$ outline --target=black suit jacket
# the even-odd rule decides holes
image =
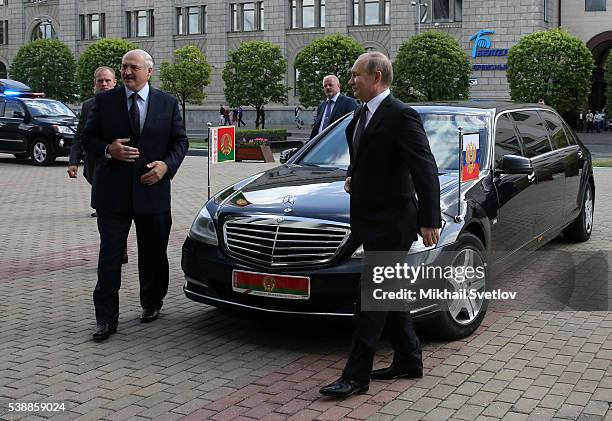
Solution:
[[[382,102],[374,113],[361,138],[356,156],[353,147],[353,134],[361,110],[361,106],[345,130],[351,157],[351,161],[347,175],[351,177],[350,192],[350,207],[351,229],[363,242],[366,249],[388,245],[395,247],[401,245],[406,251],[415,238],[420,227],[441,227],[440,192],[437,166],[419,115],[414,109],[389,95]],[[418,203],[415,197],[415,191],[418,196]]]
[[[356,100],[347,96],[340,94],[329,117],[328,126],[346,114],[356,109],[358,105]],[[310,139],[314,138],[318,134],[321,123],[323,119],[327,99],[317,107],[317,117],[310,135]]]
[[[130,145],[139,148],[139,158],[133,163],[109,159],[103,164],[97,166],[92,187],[92,207],[98,210],[122,213],[149,214],[170,211],[170,180],[178,169],[188,149],[188,142],[177,99],[173,96],[151,87],[149,92],[147,113],[142,132],[139,136],[131,126],[128,113],[126,95],[124,86],[119,86],[111,90],[96,95],[87,120],[82,140],[86,153],[93,159],[104,158],[106,146],[118,138],[131,138]],[[141,183],[140,177],[149,170],[145,165],[156,160],[164,161],[169,168],[163,179],[150,186]]]
[[[89,159],[85,153],[82,142],[83,133],[87,119],[93,103],[94,99],[91,98],[83,102],[75,135],[75,139],[71,148],[69,159],[69,165],[78,166],[81,160],[84,160],[83,174],[87,180],[91,183],[93,178],[93,174],[95,170],[95,167],[98,162],[92,159]]]

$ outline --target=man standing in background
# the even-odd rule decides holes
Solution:
[[[316,119],[311,132],[310,139],[314,138],[315,136],[341,117],[357,108],[357,103],[355,99],[345,96],[340,93],[341,86],[338,78],[334,75],[329,75],[324,77],[323,82],[323,90],[327,99],[318,106]]]

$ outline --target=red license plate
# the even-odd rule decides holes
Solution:
[[[236,292],[246,294],[285,299],[309,299],[310,291],[310,278],[306,277],[272,274],[267,274],[235,270],[233,270],[232,277],[232,289]]]

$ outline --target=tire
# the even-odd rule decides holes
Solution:
[[[37,138],[33,140],[30,146],[30,156],[33,164],[39,166],[49,166],[55,161],[55,157],[52,152],[49,142],[44,138]]]
[[[27,152],[22,152],[24,153],[15,153],[13,154],[15,158],[20,159],[27,159],[29,155]]]
[[[468,299],[464,300],[443,300],[438,303],[440,308],[432,319],[427,322],[422,330],[425,335],[444,340],[456,340],[464,338],[470,335],[478,328],[485,316],[488,304],[486,299]],[[488,286],[489,272],[487,265],[487,256],[485,247],[479,238],[467,232],[460,235],[458,239],[459,247],[455,252],[451,264],[461,266],[458,262],[466,262],[465,258],[468,257],[468,265],[473,267],[482,266],[485,271],[485,276],[475,281],[466,282],[446,281],[450,291],[461,289],[474,289],[480,292],[486,291]]]
[[[590,239],[593,226],[594,200],[592,187],[590,183],[587,183],[583,195],[581,207],[581,211],[577,218],[563,231],[564,237],[571,242],[584,242]]]

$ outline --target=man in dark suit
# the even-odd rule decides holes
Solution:
[[[121,73],[124,85],[95,96],[84,131],[83,144],[87,155],[93,159],[105,158],[105,163],[97,166],[92,187],[92,206],[97,210],[100,247],[98,266],[98,281],[93,294],[97,324],[94,341],[106,340],[117,328],[119,312],[119,290],[121,282],[121,262],[123,250],[132,222],[136,224],[141,305],[143,309],[140,320],[149,323],[157,318],[168,288],[169,270],[166,251],[171,226],[170,197],[170,180],[176,173],[187,151],[188,143],[178,103],[175,97],[150,87],[148,82],[153,70],[153,60],[145,50],[133,50],[123,55]]]
[[[351,160],[344,189],[350,194],[350,209],[351,231],[363,244],[365,252],[408,251],[420,232],[424,245],[429,247],[438,242],[441,223],[437,166],[420,118],[417,112],[391,95],[389,90],[393,76],[391,61],[383,53],[371,52],[360,56],[353,66],[350,84],[356,96],[364,103],[356,112],[346,131]],[[414,331],[409,311],[363,311],[358,301],[355,317],[356,328],[349,358],[340,379],[322,388],[321,393],[328,396],[343,397],[368,391],[370,379],[422,378],[422,360],[420,343]],[[395,354],[391,367],[371,372],[376,348],[386,322],[390,327]],[[418,194],[418,204],[414,195]]]
[[[315,136],[341,117],[357,108],[358,105],[355,99],[345,96],[340,93],[340,84],[338,78],[334,75],[329,75],[324,77],[323,82],[323,90],[327,99],[320,104],[317,109],[317,116],[311,132],[310,139],[314,138]]]

